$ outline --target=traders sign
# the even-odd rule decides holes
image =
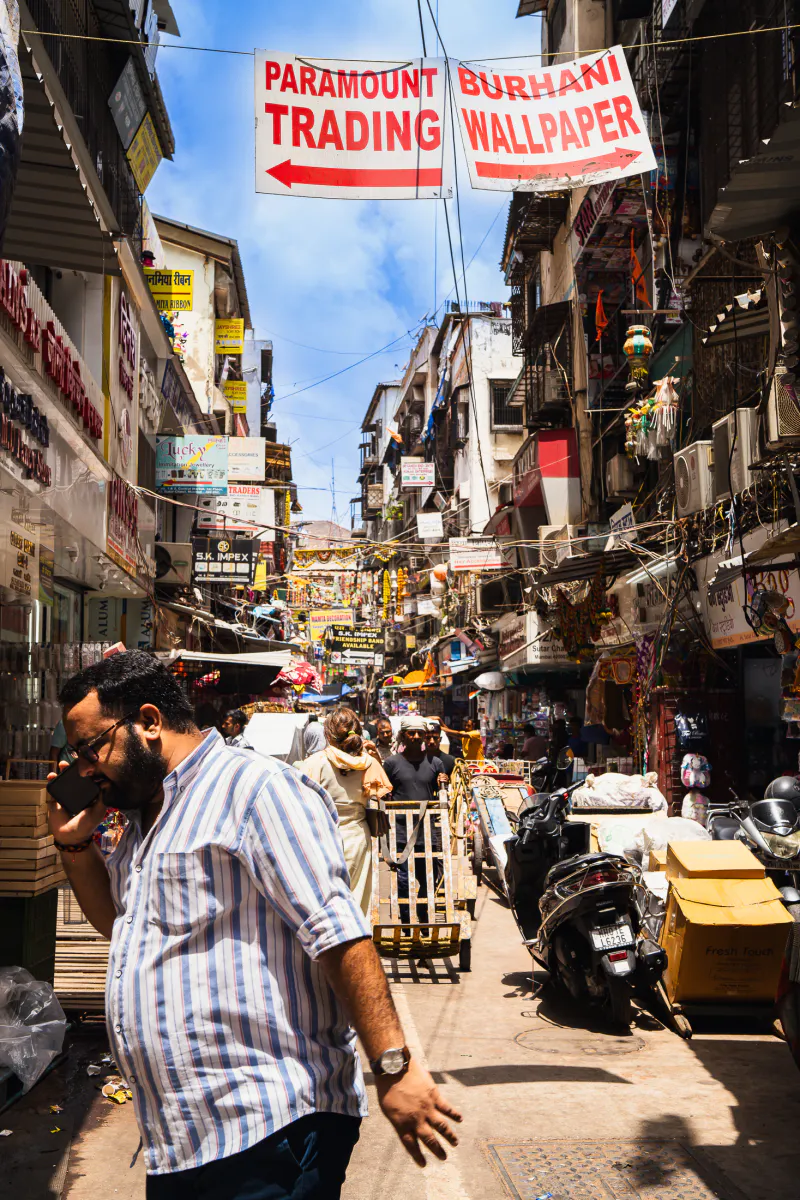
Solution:
[[[151,269],[145,268],[146,279],[157,308],[161,311],[168,312],[177,311],[182,312],[191,311],[193,307],[193,289],[194,271],[164,268]]]
[[[401,488],[424,487],[435,485],[436,480],[435,473],[435,463],[425,461],[418,457],[406,456],[401,459]]]
[[[276,522],[274,489],[249,485],[235,484],[229,482],[227,496],[202,498],[199,503],[200,511],[197,521],[198,529],[223,530],[231,534],[245,534],[252,535],[259,533],[271,535]]]
[[[254,553],[254,544],[253,539],[222,537],[196,537],[192,539],[193,567],[193,579],[195,583],[250,584],[253,575]]]
[[[382,667],[384,663],[384,639],[383,630],[378,627],[351,627],[335,624],[330,627],[326,647],[330,653],[330,661],[332,665],[362,665]]]
[[[449,538],[450,566],[454,572],[493,570],[502,569],[508,565],[503,558],[502,549],[492,537],[475,537],[471,538]]]
[[[255,50],[256,191],[284,195],[291,194],[332,198],[419,199],[451,196],[449,156],[445,151],[445,92],[447,65],[444,60],[423,58],[410,62],[324,60],[320,62],[288,54]]]
[[[597,182],[648,172],[657,167],[622,47],[618,46],[580,59],[531,71],[529,65],[503,65],[497,70],[461,63],[451,71],[456,105],[473,188],[512,191],[549,191],[559,187],[584,187]]]
[[[156,438],[156,490],[164,494],[173,493],[219,495],[225,495],[227,491],[228,467],[227,437],[197,435],[193,436],[165,436]]]
[[[218,355],[242,355],[244,346],[244,320],[240,318],[233,319],[219,319],[215,321],[215,343],[214,352]]]

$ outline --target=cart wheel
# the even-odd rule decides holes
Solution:
[[[475,829],[473,837],[472,869],[478,884],[480,886],[482,879],[484,847],[483,835],[481,829]]]
[[[459,969],[463,972],[471,972],[471,939],[460,941],[459,950]]]
[[[679,1013],[672,1013],[672,1020],[674,1021],[675,1029],[679,1036],[685,1040],[691,1039],[693,1031],[690,1023],[686,1017]]]

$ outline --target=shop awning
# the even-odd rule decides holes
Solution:
[[[741,338],[769,334],[770,330],[770,315],[765,288],[757,288],[753,291],[746,291],[734,297],[733,301],[724,305],[701,338],[703,345],[709,347],[733,342]]]
[[[107,213],[113,223],[104,228],[91,196],[91,181],[84,173],[75,148],[70,143],[65,120],[56,103],[56,82],[50,90],[45,76],[38,72],[23,40],[19,43],[25,102],[25,119],[21,145],[21,158],[4,241],[4,257],[31,265],[42,264],[52,267],[118,275],[120,271],[110,229],[118,227],[112,212]],[[97,196],[97,204],[105,198]]]
[[[244,666],[283,668],[291,663],[292,657],[290,650],[274,651],[231,653],[181,650],[158,655],[168,666],[176,661],[205,663],[235,667]]]
[[[599,570],[607,578],[629,571],[640,565],[641,559],[629,549],[618,549],[605,553],[594,553],[566,559],[541,577],[536,580],[536,587],[550,587],[579,580],[591,580]]]

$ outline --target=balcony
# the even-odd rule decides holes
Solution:
[[[526,336],[524,369],[526,425],[529,430],[562,426],[570,420],[573,384],[572,357],[572,307],[569,301],[542,306],[537,310]]]

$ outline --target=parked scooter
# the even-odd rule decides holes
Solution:
[[[637,985],[656,986],[666,966],[666,952],[651,939],[640,936],[640,922],[635,900],[638,873],[625,859],[611,854],[590,852],[590,824],[566,821],[572,791],[581,785],[575,785],[532,797],[530,805],[519,814],[516,836],[505,844],[508,854],[506,877],[507,892],[522,935],[534,958],[574,997],[605,1008],[614,1024],[630,1024],[632,990]]]
[[[740,799],[733,789],[729,789],[733,798],[730,804],[710,807],[706,825],[714,840],[740,840],[754,853],[780,891],[784,904],[795,921],[800,921],[800,784],[793,776],[781,776],[771,782],[766,789],[764,799],[750,804]]]

